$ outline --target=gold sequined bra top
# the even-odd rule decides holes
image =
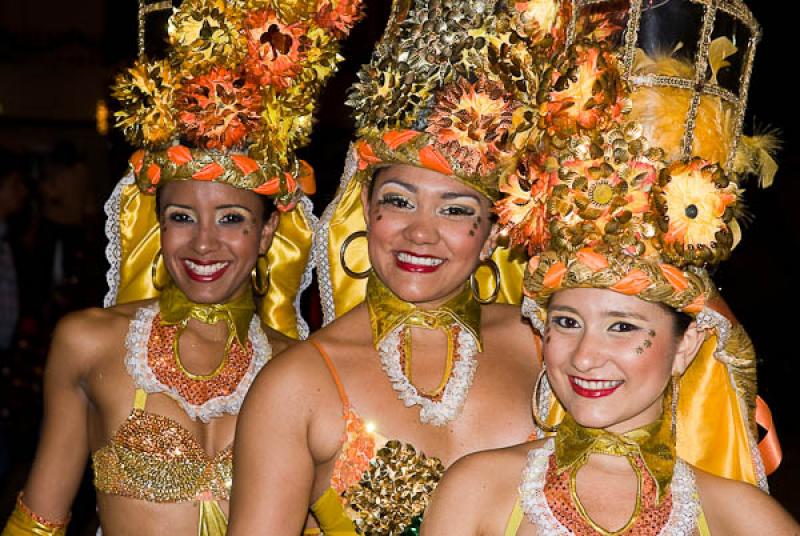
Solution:
[[[339,457],[335,463],[329,489],[312,505],[311,509],[324,536],[347,536],[367,534],[403,534],[417,527],[433,491],[444,473],[444,467],[440,460],[417,452],[411,445],[387,439],[376,432],[371,424],[365,423],[350,405],[347,395],[331,360],[323,348],[312,341],[327,365],[335,382],[343,404],[343,415],[345,422],[345,437]],[[305,534],[320,534],[315,530],[308,530]]]

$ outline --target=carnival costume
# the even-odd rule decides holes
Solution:
[[[96,491],[153,502],[199,502],[198,535],[219,536],[226,532],[227,520],[217,501],[228,499],[232,482],[232,444],[211,458],[189,432],[174,420],[146,411],[147,393],[162,393],[174,399],[191,419],[206,422],[226,414],[236,415],[255,375],[273,355],[261,322],[291,337],[307,338],[308,328],[299,313],[299,294],[310,282],[310,271],[304,271],[310,253],[313,216],[307,195],[314,192],[313,170],[294,153],[308,143],[315,103],[323,84],[339,63],[338,44],[362,14],[359,0],[325,0],[281,3],[267,0],[186,0],[174,10],[171,2],[139,1],[139,60],[117,78],[113,94],[122,104],[116,121],[130,143],[140,148],[130,159],[131,172],[119,182],[106,206],[110,287],[105,306],[156,297],[159,302],[140,308],[128,329],[125,364],[136,388],[131,414],[105,446],[92,454]],[[261,257],[254,271],[252,290],[226,304],[194,304],[169,280],[160,258],[160,235],[154,194],[159,186],[174,180],[214,181],[271,197],[280,212],[279,224],[266,258]],[[193,375],[182,366],[177,341],[190,319],[210,324],[226,322],[229,334],[220,366],[209,375]],[[2,536],[29,534],[63,534],[66,523],[49,523],[28,510],[21,499]],[[145,55],[147,23],[167,14],[168,18],[168,49],[165,58],[152,60]],[[257,309],[252,293],[261,296]]]
[[[742,233],[735,219],[742,216],[742,185],[746,174],[760,175],[763,184],[769,185],[776,168],[768,150],[775,140],[740,136],[755,46],[761,33],[749,10],[738,0],[681,2],[677,0],[617,2],[602,0],[570,0],[567,46],[540,73],[538,122],[541,128],[529,141],[529,153],[501,188],[505,195],[495,207],[512,244],[526,248],[531,257],[525,269],[523,312],[540,332],[544,332],[549,299],[556,291],[573,288],[602,288],[667,306],[693,317],[698,329],[710,332],[708,339],[683,377],[675,377],[660,420],[622,435],[581,426],[556,403],[543,372],[534,398],[536,415],[544,428],[556,424],[555,437],[530,453],[518,500],[506,534],[515,534],[523,515],[543,534],[611,534],[588,518],[575,492],[575,475],[592,452],[626,457],[639,478],[636,508],[628,524],[613,534],[708,534],[688,463],[712,473],[766,487],[766,475],[779,461],[772,432],[760,451],[757,444],[756,413],[765,408],[756,398],[755,352],[743,328],[708,306],[717,293],[707,271],[728,257]]]
[[[499,195],[498,183],[516,167],[519,152],[536,126],[528,81],[520,71],[551,53],[556,40],[551,36],[525,34],[523,22],[496,1],[422,0],[394,2],[388,26],[374,53],[371,63],[363,67],[348,101],[355,111],[357,138],[351,148],[337,195],[322,217],[315,238],[315,256],[326,323],[366,300],[374,344],[389,380],[406,406],[419,408],[420,423],[444,427],[459,416],[479,364],[476,357],[482,350],[480,304],[495,300],[520,303],[522,263],[515,270],[506,250],[495,255],[495,279],[473,276],[453,298],[435,310],[424,310],[399,298],[369,268],[360,195],[378,169],[394,164],[406,164],[435,171],[456,179],[492,201]],[[332,363],[321,346],[317,346],[341,391],[347,435],[328,490],[311,508],[325,535],[384,534],[416,534],[421,514],[444,470],[441,461],[418,452],[410,445],[384,437],[365,423],[351,406]],[[420,391],[411,380],[411,328],[437,329],[446,333],[448,344],[444,376],[438,387],[430,392]]]

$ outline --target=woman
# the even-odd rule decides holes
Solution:
[[[118,119],[130,141],[142,147],[131,159],[132,174],[121,182],[108,205],[114,306],[78,312],[62,319],[56,331],[45,377],[45,421],[32,472],[3,534],[64,534],[71,502],[83,475],[87,454],[91,451],[100,520],[104,534],[225,534],[232,471],[232,445],[237,415],[245,394],[262,365],[293,342],[280,331],[296,336],[303,329],[292,308],[310,245],[307,204],[300,196],[314,185],[309,166],[295,157],[293,150],[307,141],[311,112],[322,81],[336,67],[336,38],[344,36],[357,14],[357,3],[335,8],[323,3],[306,13],[299,9],[280,14],[265,5],[189,0],[171,14],[168,58],[150,62],[142,58],[118,80],[114,92],[124,105]],[[294,122],[298,125],[287,133],[281,125]],[[257,315],[255,295],[264,296]],[[290,210],[300,201],[304,210]]]
[[[513,29],[496,21],[510,21],[513,13],[475,8],[474,3],[420,1],[404,12],[399,2],[371,64],[364,69],[350,102],[355,102],[360,135],[349,158],[337,208],[337,221],[365,220],[370,270],[359,275],[347,250],[357,235],[351,235],[336,254],[352,276],[367,275],[366,300],[311,337],[274,360],[254,382],[237,428],[235,488],[232,501],[231,534],[250,534],[267,525],[275,534],[298,534],[306,526],[306,534],[414,534],[429,497],[445,467],[464,454],[525,439],[535,431],[529,408],[532,377],[539,369],[535,337],[512,306],[485,303],[492,291],[469,282],[479,263],[490,254],[492,218],[489,201],[497,196],[497,180],[514,161],[515,149],[530,131],[523,91],[503,77],[505,65],[488,61],[498,43],[507,42]],[[536,47],[515,33],[514,58],[520,61]],[[466,65],[457,65],[451,43],[461,42]]]
[[[702,471],[675,457],[671,386],[686,370],[703,341],[704,334],[693,322],[686,328],[686,317],[661,305],[605,289],[579,288],[560,290],[550,297],[543,350],[548,381],[567,414],[552,438],[469,456],[449,470],[436,492],[421,534],[505,535],[602,534],[743,534],[799,534],[800,527],[776,501],[751,484],[723,478]]]
[[[507,197],[496,206],[513,239],[533,254],[526,268],[523,311],[544,338],[542,387],[534,396],[534,413],[544,419],[539,406],[550,404],[550,389],[561,406],[548,414],[555,438],[471,457],[458,464],[439,488],[423,527],[423,534],[709,534],[795,533],[799,527],[753,483],[765,486],[765,467],[755,441],[755,353],[743,329],[709,307],[718,296],[706,269],[727,258],[737,239],[741,176],[767,162],[727,119],[744,114],[744,100],[733,101],[717,84],[737,79],[746,95],[754,42],[740,39],[741,51],[724,35],[683,30],[698,37],[698,56],[663,55],[664,50],[676,51],[674,27],[659,17],[679,17],[686,5],[669,0],[656,5],[623,6],[602,2],[574,9],[575,40],[551,64],[553,86],[542,88],[546,95],[540,121],[547,129],[530,147],[529,166],[508,180]],[[745,6],[737,4],[739,29],[759,30]],[[694,22],[704,28],[723,15],[710,6]],[[685,84],[685,76],[703,75],[702,83]],[[575,143],[560,143],[568,135]]]

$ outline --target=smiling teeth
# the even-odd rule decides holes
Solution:
[[[220,262],[208,265],[201,265],[193,262],[189,260],[185,260],[186,266],[193,272],[199,275],[204,276],[209,276],[217,272],[225,267],[230,263],[226,262]]]
[[[428,266],[436,266],[440,265],[445,261],[442,259],[431,257],[419,257],[406,253],[398,253],[397,256],[398,260],[405,263],[412,264]]]
[[[623,383],[623,380],[609,381],[598,381],[586,380],[578,378],[573,378],[574,383],[579,386],[585,389],[592,390],[603,390],[617,387]]]

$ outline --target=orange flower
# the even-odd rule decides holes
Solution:
[[[300,22],[285,24],[273,10],[257,10],[249,14],[245,19],[243,31],[247,41],[248,52],[245,62],[246,71],[261,85],[271,85],[279,91],[288,88],[292,83],[292,79],[301,71],[301,63],[305,57],[304,37],[308,32],[307,24]]]
[[[230,149],[242,145],[248,133],[259,125],[262,102],[259,90],[256,85],[224,67],[215,67],[209,73],[193,79],[182,88],[179,94],[179,107],[182,111],[179,116],[187,138],[198,147],[206,149]]]
[[[364,15],[361,0],[322,0],[318,3],[316,21],[321,27],[331,32],[339,39],[345,37],[351,29]]]
[[[444,87],[439,93],[432,112],[428,119],[427,132],[433,135],[444,152],[469,173],[486,174],[495,168],[496,160],[504,151],[512,121],[513,110],[518,106],[505,91],[502,85],[481,77],[474,84],[463,78]]]

